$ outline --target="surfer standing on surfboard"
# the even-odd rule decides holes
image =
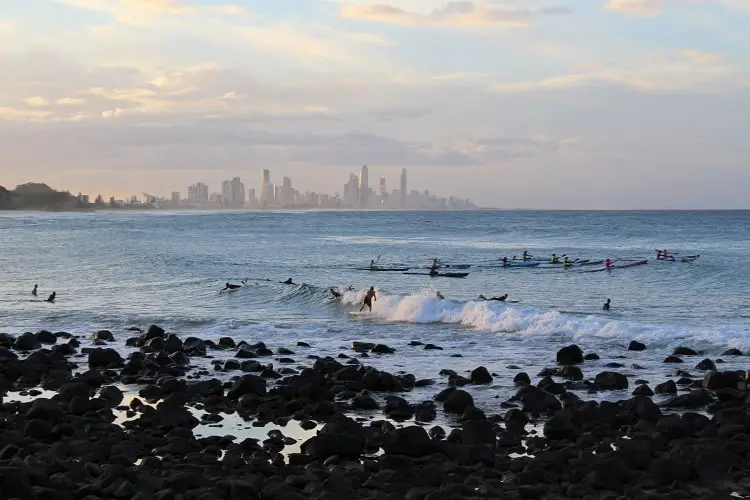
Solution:
[[[371,313],[372,310],[372,300],[377,300],[375,291],[374,286],[371,286],[364,298],[362,306],[360,309],[360,313],[366,305]]]

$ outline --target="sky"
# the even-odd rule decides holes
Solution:
[[[300,191],[340,192],[349,174],[367,162],[373,186],[384,175],[393,189],[402,168],[408,168],[410,188],[469,198],[485,207],[556,209],[635,209],[750,208],[750,0],[372,0],[250,0],[0,0],[0,186],[36,181],[74,192],[121,197],[142,192],[165,195],[202,180],[215,192],[223,179],[240,176],[248,188],[258,188],[263,167],[270,169],[273,183],[288,175]]]

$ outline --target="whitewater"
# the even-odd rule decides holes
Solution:
[[[0,331],[15,333],[44,329],[86,334],[103,327],[113,331],[123,351],[127,328],[157,324],[178,334],[217,338],[224,336],[281,345],[305,341],[314,346],[316,355],[341,355],[355,341],[383,342],[397,349],[392,356],[372,357],[367,363],[392,371],[407,371],[420,377],[438,379],[440,369],[470,370],[482,364],[498,375],[495,389],[512,391],[512,375],[522,369],[533,376],[554,363],[555,350],[571,342],[599,355],[598,367],[616,363],[631,339],[645,343],[649,349],[637,355],[638,374],[662,378],[668,369],[662,362],[666,351],[685,344],[715,359],[727,348],[750,349],[750,268],[744,264],[750,254],[750,213],[744,212],[262,212],[133,213],[113,212],[88,214],[0,213]],[[483,267],[526,251],[543,258],[555,253],[581,259],[649,259],[648,265],[602,273],[586,273],[579,269],[511,269]],[[449,279],[357,270],[380,256],[379,264],[399,264],[424,273],[434,257],[450,263],[471,265],[466,279]],[[702,257],[691,263],[653,261],[656,247]],[[354,315],[370,285],[378,292],[372,311]],[[248,285],[232,293],[218,293],[226,282],[237,283],[246,277]],[[509,293],[509,303],[478,301],[477,295],[496,296]],[[53,305],[42,301],[53,290],[58,298]],[[415,343],[431,343],[443,349],[425,350]],[[604,299],[612,298],[612,311],[602,311]],[[40,297],[29,295],[35,283],[39,285]],[[341,292],[339,299],[330,292],[331,286]],[[726,359],[728,368],[742,361]],[[291,276],[297,285],[281,284]]]

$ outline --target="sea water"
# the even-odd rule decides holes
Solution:
[[[714,359],[727,347],[750,348],[750,212],[539,212],[517,211],[417,212],[340,211],[328,212],[118,212],[88,213],[0,213],[0,331],[14,333],[44,329],[83,334],[104,328],[114,331],[118,348],[124,349],[127,327],[157,324],[174,333],[212,338],[225,336],[293,348],[298,356],[350,354],[351,341],[383,342],[397,349],[394,355],[369,357],[365,363],[440,381],[439,369],[470,370],[482,364],[497,375],[492,386],[472,390],[489,403],[506,398],[513,392],[512,375],[524,369],[533,377],[542,367],[553,365],[556,349],[573,342],[603,358],[583,369],[590,378],[612,362],[620,362],[625,370],[660,383],[670,370],[661,362],[673,347],[684,344],[701,350]],[[502,257],[520,256],[526,250],[535,256],[566,255],[572,259],[649,259],[648,265],[605,272],[583,272],[602,266],[562,268],[493,268]],[[472,264],[464,280],[358,270],[377,258],[380,265],[398,264],[426,274],[433,257],[452,264]],[[657,247],[701,257],[693,262],[662,262],[654,259]],[[378,292],[372,313],[353,317],[370,285]],[[495,296],[507,293],[515,303],[473,301],[478,295]],[[231,293],[218,293],[226,282],[238,283],[247,277],[247,286]],[[645,353],[628,353],[625,349],[631,339],[648,344]],[[414,340],[443,347],[432,352],[407,344]],[[312,350],[296,349],[296,341],[310,342]],[[328,292],[331,286],[345,291],[337,299]],[[54,305],[43,301],[54,290],[58,295]],[[725,367],[743,367],[741,358],[734,358]],[[612,310],[602,311],[604,299],[612,298]],[[34,284],[39,284],[39,297],[30,296]],[[280,284],[290,276],[297,285]],[[423,389],[425,398],[437,390]],[[446,300],[435,298],[439,290]]]

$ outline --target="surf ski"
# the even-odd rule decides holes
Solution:
[[[431,273],[407,272],[404,272],[403,275],[427,276],[432,277],[459,278],[465,278],[470,274],[467,272],[442,272],[430,274]]]

